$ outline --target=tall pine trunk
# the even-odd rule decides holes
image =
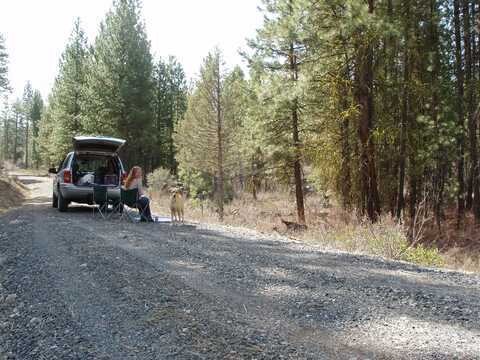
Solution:
[[[344,210],[350,210],[352,205],[352,188],[351,154],[350,131],[350,120],[349,116],[345,116],[340,125],[341,149],[341,170],[340,175],[337,181],[339,182],[337,187],[341,190],[342,206]],[[348,88],[346,84],[342,82],[340,90],[342,95],[340,102],[340,107],[343,111],[347,110],[349,106],[348,101]],[[344,74],[344,82],[348,81],[350,74],[349,66],[348,63],[349,59],[345,58],[346,64]]]
[[[306,224],[304,203],[303,184],[302,174],[301,155],[301,146],[299,134],[298,102],[298,100],[294,99],[291,110],[292,137],[294,148],[294,161],[293,165],[295,186],[296,201],[298,222],[302,224]],[[297,59],[294,50],[294,45],[292,42],[290,45],[289,59],[290,63],[291,79],[294,83],[298,81],[298,68]]]
[[[15,112],[15,127],[14,144],[13,162],[15,166],[17,163],[17,157],[18,137],[19,113],[18,108]]]
[[[6,113],[4,119],[4,124],[3,128],[4,132],[3,137],[4,137],[3,142],[4,149],[3,156],[3,160],[5,160],[9,159],[9,145],[8,141],[9,125],[9,117],[8,113]]]
[[[371,41],[365,43],[363,39],[359,49],[357,61],[357,83],[356,99],[360,107],[359,124],[358,131],[360,142],[360,170],[362,193],[362,210],[367,212],[368,217],[372,222],[376,222],[380,213],[380,202],[378,190],[375,160],[375,145],[373,139],[374,115],[373,92],[373,45]],[[374,0],[369,0],[369,13],[374,13]]]
[[[340,185],[342,196],[342,206],[344,210],[349,210],[351,207],[351,151],[350,140],[349,138],[350,134],[349,127],[350,129],[349,119],[345,118],[341,123],[341,131],[342,153],[342,161],[340,179]]]
[[[223,144],[223,127],[221,101],[221,86],[220,63],[219,59],[217,64],[216,85],[216,104],[217,110],[216,114],[217,118],[217,173],[217,196],[219,216],[220,221],[223,221],[224,215],[224,181]]]
[[[29,166],[29,122],[27,117],[26,121],[25,138],[25,167],[28,168]]]
[[[440,228],[441,222],[443,218],[443,197],[445,181],[445,158],[444,154],[445,150],[441,143],[440,134],[440,119],[439,115],[440,99],[439,91],[440,85],[438,80],[440,71],[439,37],[438,30],[437,9],[437,0],[431,0],[430,5],[430,20],[431,32],[430,30],[431,51],[434,55],[432,61],[431,83],[432,89],[432,98],[431,115],[434,125],[435,138],[439,146],[435,154],[435,170],[433,180],[433,187],[434,191],[433,202],[434,213],[437,226]]]
[[[472,208],[476,221],[480,222],[480,196],[478,160],[477,137],[477,125],[475,119],[474,88],[473,89],[474,84],[472,80],[472,51],[471,40],[472,42],[469,5],[468,1],[463,0],[463,14],[465,57],[465,80],[467,107],[469,138],[470,162],[470,173],[471,193],[468,194],[469,200],[473,194],[473,199],[471,200]]]
[[[457,137],[457,180],[458,184],[457,197],[457,228],[461,227],[463,223],[465,214],[465,191],[464,168],[464,148],[465,144],[464,125],[464,111],[463,107],[464,95],[464,78],[462,56],[462,46],[460,16],[460,9],[459,0],[454,0],[454,18],[455,40],[456,77],[456,87],[457,94],[456,109],[458,118],[457,122],[459,131]]]
[[[406,0],[405,3],[406,14],[405,37],[404,62],[403,87],[403,94],[401,116],[400,148],[399,161],[399,174],[397,198],[396,217],[399,221],[405,205],[404,194],[404,189],[406,166],[406,151],[407,133],[409,110],[410,63],[409,54],[410,24],[409,20],[410,12],[410,1]]]

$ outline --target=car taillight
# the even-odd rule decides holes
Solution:
[[[72,181],[71,171],[67,170],[64,170],[63,175],[63,182],[66,183],[71,183]]]

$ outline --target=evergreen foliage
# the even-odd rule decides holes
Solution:
[[[127,140],[124,156],[126,164],[131,165],[138,164],[150,171],[150,155],[153,150],[154,139],[153,132],[153,111],[152,107],[154,86],[152,77],[153,69],[152,56],[150,52],[150,43],[145,32],[145,28],[140,16],[140,3],[135,0],[119,0],[114,2],[113,8],[108,12],[100,27],[100,32],[95,41],[93,48],[93,55],[89,58],[87,81],[85,94],[88,99],[85,104],[85,132],[92,134],[118,137]]]
[[[71,147],[72,137],[76,135],[85,134],[85,115],[84,108],[89,101],[85,96],[85,91],[87,71],[87,62],[90,56],[86,37],[81,27],[79,18],[77,19],[67,45],[62,55],[59,66],[59,72],[57,76],[51,93],[48,99],[48,105],[40,122],[39,134],[41,151],[44,162],[51,167],[59,163]]]
[[[215,198],[220,219],[223,219],[223,208],[234,165],[236,162],[235,155],[238,151],[235,146],[235,136],[241,122],[241,111],[238,101],[238,84],[243,81],[243,74],[237,69],[231,72],[225,71],[220,51],[216,49],[213,53],[208,54],[200,68],[199,77],[188,99],[188,109],[184,118],[179,124],[174,137],[175,143],[178,148],[178,158],[183,179],[186,181],[187,185],[196,185],[191,181],[197,178],[204,179],[200,183],[206,182],[213,185],[210,189],[195,190],[197,192],[209,191]]]
[[[153,110],[154,115],[155,145],[156,150],[152,155],[152,168],[162,167],[170,169],[171,173],[176,173],[177,167],[177,163],[175,159],[176,152],[173,140],[173,133],[177,123],[185,114],[187,107],[187,88],[185,74],[181,65],[174,56],[170,56],[166,62],[160,59],[154,68],[153,80],[155,85],[154,89]]]
[[[0,95],[4,92],[9,90],[8,69],[8,54],[5,46],[5,42],[4,38],[2,34],[0,34]]]
[[[305,105],[301,87],[299,85],[299,77],[301,73],[301,65],[305,61],[306,49],[301,37],[302,33],[301,24],[301,8],[292,0],[278,0],[274,1],[265,1],[265,16],[264,27],[258,30],[257,38],[249,42],[250,47],[254,50],[254,54],[250,60],[260,66],[263,71],[261,80],[262,84],[260,98],[264,106],[269,106],[269,115],[265,120],[266,131],[269,135],[270,140],[277,148],[277,156],[290,171],[288,177],[293,179],[295,189],[297,206],[297,215],[300,223],[305,223],[305,215],[303,185],[303,146],[302,131],[304,119],[301,114]]]
[[[476,22],[480,8],[476,2],[464,0],[431,0],[424,2],[389,0],[318,0],[262,0],[264,22],[244,54],[249,62],[249,75],[247,80],[240,69],[225,70],[218,50],[208,55],[192,88],[188,91],[183,69],[174,57],[153,63],[150,46],[140,14],[140,3],[134,0],[117,0],[102,23],[94,44],[90,49],[77,22],[60,64],[59,72],[38,130],[41,141],[40,153],[44,162],[58,161],[70,146],[70,137],[78,133],[119,136],[129,142],[124,157],[129,165],[140,164],[148,170],[160,167],[180,176],[197,196],[214,196],[221,217],[224,202],[238,191],[249,190],[255,199],[259,191],[285,186],[295,192],[298,222],[304,223],[304,190],[313,186],[319,191],[334,192],[340,206],[376,221],[381,213],[389,213],[400,221],[407,217],[415,218],[419,204],[425,199],[439,227],[445,217],[445,209],[456,204],[459,227],[468,210],[480,221],[480,192],[478,148],[478,93],[480,81],[480,44]],[[17,124],[18,105],[2,109],[3,135],[23,131],[22,118]],[[18,138],[15,152],[13,142],[3,143],[3,153],[18,160],[26,157],[24,140]],[[34,120],[30,117],[31,137],[36,138]]]

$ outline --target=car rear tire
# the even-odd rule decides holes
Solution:
[[[59,189],[58,191],[58,201],[57,199],[58,204],[58,208],[60,212],[66,212],[68,208],[68,201],[64,199]]]
[[[53,192],[52,199],[52,206],[53,208],[57,208],[58,206],[58,198]]]

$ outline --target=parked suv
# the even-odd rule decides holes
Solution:
[[[92,204],[93,198],[93,185],[101,185],[107,187],[108,197],[115,202],[120,200],[120,188],[122,181],[126,175],[122,162],[118,155],[118,151],[125,144],[125,140],[107,137],[96,137],[78,136],[73,138],[73,151],[68,153],[57,169],[51,168],[48,172],[56,174],[53,184],[53,195],[52,206],[59,209],[62,212],[67,211],[69,203],[73,201],[79,203]]]

